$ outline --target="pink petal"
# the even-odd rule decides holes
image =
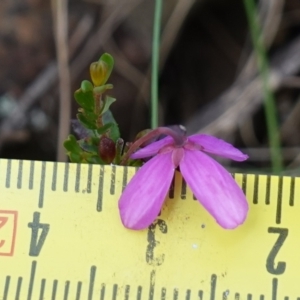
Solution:
[[[217,162],[205,154],[199,151],[186,150],[183,158],[180,164],[180,170],[184,178],[199,201],[221,226],[227,229],[232,229],[243,223],[246,218],[248,210],[248,204],[245,196],[240,188],[229,173]]]
[[[173,143],[173,139],[169,136],[166,137],[158,141],[154,142],[147,146],[141,149],[134,153],[130,156],[133,159],[137,159],[144,158],[156,155],[159,151],[162,148],[167,145],[169,145]]]
[[[243,161],[247,159],[248,155],[244,154],[239,150],[230,144],[226,142],[223,140],[216,138],[216,137],[203,134],[197,134],[188,137],[188,140],[202,147],[201,151],[202,150],[209,153],[217,155],[237,161]]]
[[[172,151],[164,154],[160,154],[151,159],[141,167],[126,187],[119,201],[119,207],[121,219],[125,227],[137,230],[147,228],[155,219],[158,215],[162,206],[171,183],[174,173],[174,167],[172,161]]]

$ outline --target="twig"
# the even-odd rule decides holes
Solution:
[[[78,77],[81,72],[87,67],[87,62],[90,62],[93,58],[98,53],[100,48],[108,41],[114,31],[128,16],[136,7],[143,2],[140,0],[131,0],[130,4],[123,2],[115,4],[111,9],[110,4],[108,10],[102,14],[107,14],[108,16],[99,26],[99,28],[97,32],[91,36],[80,53],[74,60],[71,65],[71,76],[72,80]]]
[[[147,84],[149,84],[148,79],[144,73],[143,73],[133,65],[132,65],[123,53],[122,53],[113,39],[111,39],[107,41],[105,45],[103,45],[104,50],[110,53],[114,53],[114,57],[115,63],[114,70],[116,71],[133,84],[139,90],[144,81],[147,81]],[[145,99],[143,100],[148,100],[148,93],[146,92],[141,96]]]
[[[59,88],[59,116],[58,127],[57,150],[57,161],[66,161],[67,159],[63,146],[63,142],[69,134],[69,128],[71,113],[71,85],[69,68],[68,45],[68,0],[52,0],[52,9],[53,13],[56,50],[58,66]]]
[[[243,122],[251,113],[255,111],[262,102],[262,86],[258,74],[248,74],[248,76],[240,78],[226,91],[219,97],[213,101],[205,108],[193,116],[185,125],[188,133],[203,132],[224,137],[232,132],[236,129],[238,123]],[[272,90],[276,91],[281,85],[282,80],[287,76],[296,74],[300,69],[300,54],[299,50],[300,44],[300,37],[296,37],[292,42],[273,57],[270,64],[270,85]]]
[[[128,16],[134,8],[142,2],[139,0],[132,0],[132,5],[121,4],[116,5],[115,9],[109,15],[95,34],[91,36],[78,56],[72,61],[70,69],[71,71],[71,79],[72,81],[77,78],[82,71],[87,67],[87,63],[93,58],[101,46],[109,39],[111,32],[121,24]],[[2,122],[2,126],[0,128],[0,151],[4,143],[5,137],[13,131],[13,127],[20,123],[25,116],[26,113],[35,102],[39,100],[41,96],[51,88],[57,79],[58,73],[56,64],[52,61],[47,67],[27,89],[19,100],[19,106]],[[72,49],[72,53],[76,53],[76,49]]]
[[[53,61],[48,64],[45,68],[29,86],[25,91],[18,101],[18,105],[10,114],[10,115],[3,120],[0,129],[0,152],[8,136],[12,134],[13,128],[19,124],[25,122],[22,120],[26,119],[26,112],[50,89],[57,80],[58,73],[57,64]],[[83,16],[70,39],[70,48],[69,46],[70,51],[69,56],[71,56],[75,53],[85,37],[87,33],[91,28],[92,22],[87,23],[87,20],[91,18],[90,14]],[[83,22],[90,25],[91,27],[83,26]],[[71,42],[75,40],[75,36],[77,41],[78,42]],[[82,40],[78,40],[81,36]]]

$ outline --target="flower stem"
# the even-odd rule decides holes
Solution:
[[[159,127],[151,131],[137,140],[131,145],[129,149],[123,157],[120,163],[120,165],[126,165],[127,162],[130,157],[141,145],[150,140],[161,135],[167,135],[172,137],[174,141],[175,144],[179,146],[183,145],[186,139],[185,135],[183,134],[179,134],[173,130],[169,128],[165,127]]]
[[[261,34],[257,18],[258,16],[254,0],[244,0],[244,3],[248,20],[252,40],[254,48],[257,58],[259,71],[262,78],[263,89],[264,99],[264,106],[267,123],[268,134],[270,145],[271,157],[273,173],[279,173],[283,170],[282,162],[282,158],[280,144],[278,124],[276,113],[276,108],[274,96],[270,88],[269,83],[269,70],[268,61]]]
[[[97,121],[96,122],[97,128],[101,128],[103,126],[102,117],[100,114],[101,109],[102,95],[103,94],[98,93],[94,93],[95,107],[95,114],[98,115]]]
[[[152,51],[152,65],[151,88],[151,128],[153,129],[158,126],[158,94],[159,60],[159,55],[160,33],[161,22],[162,8],[162,0],[155,0],[155,4],[154,21],[153,28]]]

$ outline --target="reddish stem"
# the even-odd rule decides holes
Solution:
[[[120,163],[120,165],[125,165],[127,162],[129,158],[141,145],[157,136],[163,135],[167,135],[172,137],[176,145],[181,146],[185,141],[185,136],[177,133],[171,129],[166,127],[159,127],[151,131],[137,140],[132,144],[127,152],[122,159]]]
[[[97,115],[100,114],[102,103],[102,95],[98,93],[94,93],[95,105],[95,112]],[[103,126],[102,117],[103,116],[99,115],[96,121],[96,124],[97,128],[101,128]]]

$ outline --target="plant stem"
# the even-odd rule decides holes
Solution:
[[[120,165],[125,165],[130,156],[143,144],[151,139],[152,139],[161,135],[167,135],[172,137],[174,141],[175,145],[179,146],[183,145],[186,139],[186,137],[184,134],[180,134],[171,129],[167,127],[159,127],[155,129],[146,134],[137,140],[132,144],[127,152],[122,159],[120,163]]]
[[[262,79],[264,102],[264,106],[267,124],[267,128],[270,146],[271,157],[272,167],[273,173],[279,173],[282,171],[283,167],[280,143],[279,128],[277,119],[276,106],[274,96],[270,88],[269,83],[269,68],[268,61],[265,49],[263,43],[262,35],[260,31],[258,20],[258,16],[257,11],[254,0],[244,0],[244,3],[249,25],[250,29],[251,37],[254,48],[257,58],[259,71]]]
[[[102,102],[102,94],[98,93],[94,93],[95,107],[95,114],[99,116],[98,117],[96,121],[96,124],[97,128],[101,128],[103,126],[102,117],[100,114]]]
[[[155,4],[154,21],[153,28],[152,51],[152,64],[151,87],[151,128],[153,129],[158,126],[158,92],[159,70],[159,62],[160,30],[161,26],[162,4],[162,0],[155,0]]]

